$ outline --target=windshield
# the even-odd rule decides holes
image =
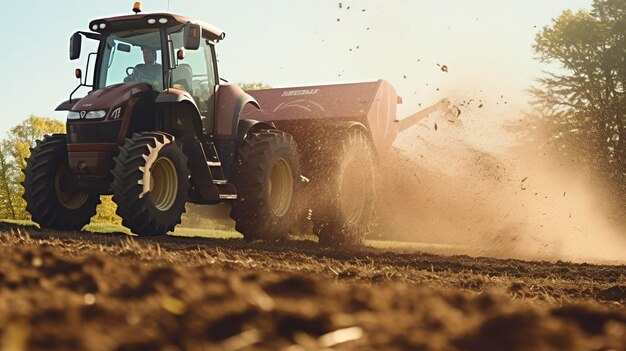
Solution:
[[[159,29],[143,29],[139,30],[129,30],[110,34],[106,40],[101,62],[100,76],[98,82],[98,89],[116,84],[128,82],[142,82],[150,84],[157,91],[163,90],[163,78],[161,60],[161,41]]]

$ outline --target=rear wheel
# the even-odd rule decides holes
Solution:
[[[373,220],[375,195],[374,190],[374,156],[368,140],[364,133],[358,130],[350,130],[341,136],[341,146],[327,151],[325,162],[326,166],[317,176],[313,185],[319,195],[313,207],[312,215],[313,231],[319,238],[319,243],[325,246],[359,245],[369,231]]]
[[[90,219],[96,212],[96,207],[99,202],[99,194],[93,194],[82,192],[73,192],[68,190],[69,184],[70,169],[68,164],[66,138],[63,133],[50,136],[46,136],[43,141],[38,141],[35,147],[31,149],[31,154],[23,171],[25,178],[22,184],[24,188],[23,197],[27,204],[26,209],[31,214],[32,220],[44,228],[60,230],[79,230],[85,225],[89,223]]]
[[[279,131],[260,131],[252,134],[242,142],[238,150],[238,158],[233,182],[237,188],[238,198],[231,211],[231,216],[236,222],[236,229],[243,234],[246,239],[255,239],[274,240],[284,238],[293,230],[296,218],[296,199],[300,173],[299,163],[296,143],[290,135]]]
[[[114,178],[112,186],[114,193],[113,200],[117,205],[117,213],[122,219],[122,224],[128,228],[134,233],[142,235],[161,235],[173,230],[175,226],[181,222],[181,216],[185,209],[189,184],[188,179],[187,158],[171,135],[159,132],[146,132],[134,135],[124,143],[115,159],[115,167],[112,173]]]

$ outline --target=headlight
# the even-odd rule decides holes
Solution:
[[[74,111],[69,111],[67,117],[68,120],[91,119],[99,119],[105,117],[107,111],[103,110],[97,110],[95,111],[82,111],[78,112]]]
[[[84,118],[87,119],[97,119],[102,118],[106,115],[106,111],[102,110],[98,110],[94,111],[90,111],[86,113]]]
[[[80,115],[79,112],[72,111],[68,111],[67,119],[70,120],[75,120],[80,119]]]

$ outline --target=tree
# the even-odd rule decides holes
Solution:
[[[272,88],[271,86],[264,83],[259,82],[255,82],[249,83],[241,82],[237,84],[245,91],[252,90],[268,89]]]
[[[36,140],[40,139],[46,134],[59,133],[63,133],[65,129],[64,124],[57,120],[31,115],[30,117],[11,129],[6,138],[0,142],[0,200],[4,205],[0,214],[0,218],[23,219],[30,218],[25,210],[25,203],[21,196],[23,190],[20,184],[23,179],[23,175],[21,171],[25,166],[25,160],[30,154],[30,149]]]
[[[14,193],[11,188],[12,183],[10,177],[12,176],[8,173],[10,172],[8,161],[3,151],[0,155],[0,185],[2,188],[0,194],[0,198],[4,206],[1,209],[0,218],[4,218],[17,219],[15,206],[14,205]]]
[[[564,154],[588,166],[599,175],[598,179],[621,191],[617,193],[621,198],[626,192],[626,132],[625,126],[626,98],[626,3],[622,0],[595,0],[590,11],[576,11],[566,10],[549,25],[537,34],[534,47],[540,61],[560,65],[558,70],[546,73],[539,81],[539,85],[531,90],[547,118],[542,120],[554,130],[552,137],[554,142]]]
[[[6,138],[0,141],[0,205],[0,218],[19,219],[30,219],[29,214],[25,211],[26,203],[21,197],[23,190],[20,184],[24,176],[21,170],[25,167],[25,160],[30,154],[30,148],[34,145],[36,140],[41,140],[45,134],[65,133],[65,123],[53,119],[31,115],[25,120],[11,129]],[[99,222],[122,223],[120,219],[115,214],[115,205],[112,201],[110,196],[102,196],[102,204],[98,208],[96,215],[92,221]]]

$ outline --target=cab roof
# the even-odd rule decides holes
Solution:
[[[100,33],[105,33],[122,30],[144,28],[159,27],[165,26],[170,27],[189,23],[201,25],[203,37],[215,41],[223,40],[225,36],[225,32],[209,24],[180,15],[168,13],[149,13],[141,14],[119,16],[97,19],[90,22],[89,27],[92,31]]]

